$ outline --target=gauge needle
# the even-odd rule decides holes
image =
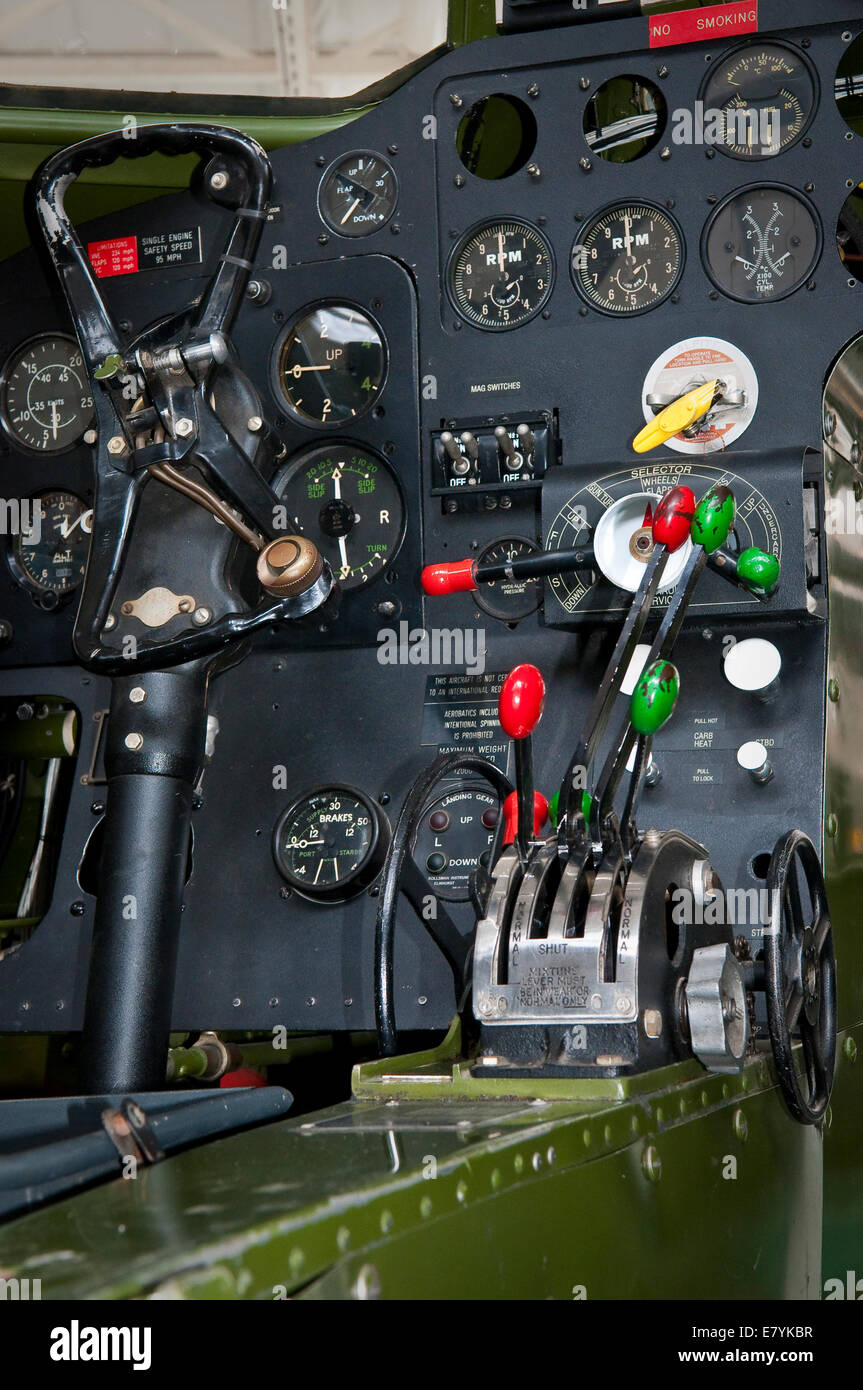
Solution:
[[[347,211],[341,221],[340,225],[344,225],[354,213],[362,200],[358,197],[357,197]]]
[[[311,364],[306,366],[296,365],[290,368],[290,372],[294,377],[298,377],[302,374],[309,371],[327,371],[331,369],[332,364]]]
[[[627,256],[631,255],[632,237],[631,232],[632,220],[630,216],[624,215],[624,232],[625,230],[624,242]]]
[[[499,249],[498,262],[502,276],[505,276],[506,271],[504,250],[503,233],[499,231],[498,236],[498,245]]]
[[[54,438],[57,439],[58,425],[58,414],[56,402],[52,402],[52,430]]]
[[[82,524],[86,516],[90,515],[90,513],[81,513],[73,522],[67,518],[63,518],[60,523],[59,528],[60,534],[63,539],[68,539],[79,524]]]
[[[346,550],[346,541],[344,536],[338,536],[338,548],[345,574],[349,573],[350,567]],[[334,494],[337,501],[342,501],[340,488],[341,474],[338,469],[335,469],[332,475],[334,486]]]

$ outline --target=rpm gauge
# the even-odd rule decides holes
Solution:
[[[751,186],[732,194],[717,206],[705,227],[702,248],[706,269],[716,286],[729,297],[747,303],[774,301],[788,296],[808,279],[820,255],[822,240],[821,228],[814,208],[802,195],[781,185]]]
[[[709,122],[714,112],[718,113],[717,128],[712,142],[723,152],[737,159],[757,160],[776,156],[796,142],[808,127],[816,107],[816,87],[812,69],[800,53],[785,44],[753,42],[733,50],[718,61],[707,76],[702,92],[705,123]],[[705,139],[710,135],[705,124]]]
[[[366,314],[349,304],[321,304],[301,316],[286,333],[278,350],[276,372],[279,392],[294,413],[305,422],[326,425],[339,424],[358,417],[371,407],[382,389],[386,366],[386,352],[381,332]]]
[[[335,232],[344,237],[360,237],[375,232],[388,221],[395,209],[397,194],[397,182],[393,168],[379,155],[366,150],[340,157],[325,173],[319,187],[318,204],[322,220]]]
[[[302,896],[322,902],[341,902],[360,892],[370,884],[381,869],[390,841],[389,824],[378,806],[360,791],[346,785],[332,785],[297,798],[280,817],[274,830],[273,851],[276,864],[283,877]]]
[[[28,521],[14,538],[9,555],[10,568],[18,581],[42,608],[55,608],[79,588],[84,576],[92,529],[92,510],[79,496],[64,490],[55,490],[38,494],[29,500],[32,511]]]
[[[399,484],[385,461],[372,451],[353,444],[331,443],[306,451],[286,466],[273,482],[273,488],[300,533],[309,537],[329,563],[343,592],[363,587],[384,571],[399,548],[404,528],[404,509]]]
[[[475,327],[491,331],[502,331],[520,326],[540,312],[550,296],[554,277],[553,251],[545,236],[530,223],[509,219],[487,223],[469,233],[455,248],[449,263],[447,283],[454,306],[462,317]]]
[[[684,264],[683,237],[676,223],[666,211],[647,203],[634,202],[616,204],[598,212],[583,225],[572,248],[571,273],[576,290],[592,307],[612,315],[632,315],[654,308],[671,294],[679,280]]]
[[[93,419],[93,401],[89,383],[79,347],[73,339],[59,335],[43,335],[31,340],[13,353],[3,370],[2,391],[2,422],[15,444],[40,453],[55,453],[69,448],[79,441]]]

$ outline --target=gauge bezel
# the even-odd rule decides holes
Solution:
[[[687,262],[687,243],[681,225],[668,209],[650,199],[645,199],[635,196],[631,199],[621,198],[612,200],[596,210],[583,221],[578,228],[569,252],[569,266],[572,285],[582,302],[595,312],[617,321],[624,321],[655,311],[674,293],[681,281]],[[673,280],[662,296],[649,305],[640,308],[621,310],[610,310],[590,299],[578,280],[573,263],[573,253],[576,247],[583,245],[585,232],[596,225],[607,213],[628,206],[646,208],[665,218],[672,226],[677,236],[680,249],[679,265]]]
[[[557,285],[557,265],[553,247],[546,233],[527,218],[504,214],[484,218],[474,224],[459,238],[447,257],[444,280],[447,297],[452,308],[464,324],[481,332],[499,333],[516,331],[535,319],[546,307]],[[549,260],[550,276],[548,290],[535,309],[516,323],[503,324],[479,323],[467,316],[458,303],[453,281],[455,262],[469,242],[478,232],[503,223],[527,228],[542,242]]]
[[[348,241],[360,240],[383,230],[389,223],[397,208],[400,192],[398,177],[392,163],[378,151],[366,148],[359,148],[336,156],[324,170],[319,181],[316,196],[316,204],[319,217],[328,230]],[[394,184],[395,194],[391,209],[386,218],[375,226],[362,231],[348,232],[330,220],[325,211],[323,201],[324,190],[338,168],[346,162],[364,156],[369,156],[381,161],[388,170]]]
[[[374,314],[361,303],[350,300],[326,297],[311,301],[291,316],[289,323],[278,334],[271,349],[270,368],[271,389],[278,408],[286,411],[293,422],[315,431],[338,431],[349,427],[366,416],[378,404],[387,384],[390,364],[389,344],[383,328]],[[383,371],[379,388],[371,401],[359,413],[341,421],[317,421],[302,414],[289,399],[281,384],[279,366],[283,348],[299,323],[316,311],[329,308],[345,308],[353,310],[360,314],[371,324],[378,334],[383,350]]]
[[[802,63],[808,72],[812,85],[813,98],[811,108],[801,129],[790,143],[781,147],[775,154],[748,157],[740,154],[723,142],[718,142],[708,147],[719,150],[724,156],[745,164],[757,164],[772,160],[789,151],[805,136],[820,108],[821,94],[820,83],[816,67],[804,51],[784,39],[775,39],[767,35],[760,44],[757,37],[751,36],[742,40],[724,52],[710,65],[699,86],[698,98],[703,104],[710,81],[720,66],[726,66],[735,60],[737,55],[747,50],[760,47],[782,48]]]
[[[349,589],[339,586],[344,599],[348,600],[352,594],[360,594],[387,573],[400,551],[407,533],[407,505],[404,487],[395,469],[379,450],[350,438],[338,438],[332,441],[334,447],[340,449],[353,449],[372,456],[378,464],[387,470],[398,492],[401,508],[401,522],[397,539],[394,543],[392,551],[385,564],[366,582]],[[327,447],[328,440],[324,438],[319,440],[306,442],[291,458],[284,462],[273,477],[269,485],[281,504],[280,490],[286,480],[308,456],[319,453]]]
[[[54,612],[65,606],[79,595],[85,576],[72,588],[64,592],[59,592],[50,586],[44,587],[37,584],[24,568],[16,552],[16,546],[20,539],[20,533],[5,537],[5,551],[8,568],[16,584],[33,600],[34,604],[47,612]],[[20,500],[34,501],[51,494],[64,493],[80,502],[85,512],[92,509],[92,503],[71,488],[61,483],[53,486],[49,485],[38,489]],[[49,596],[53,596],[54,602],[43,601]]]
[[[769,180],[755,182],[736,187],[712,209],[703,226],[700,241],[700,255],[702,266],[711,282],[724,298],[749,306],[775,304],[798,292],[816,269],[823,253],[824,239],[823,226],[816,207],[808,197],[793,186]],[[733,293],[721,284],[711,267],[707,252],[707,241],[710,230],[723,209],[738,198],[750,191],[772,190],[789,195],[801,202],[812,217],[816,230],[817,249],[805,275],[792,286],[768,298],[750,299]]]
[[[474,594],[477,606],[489,616],[500,622],[513,626],[534,615],[542,607],[544,586],[542,578],[531,581],[537,584],[538,596],[536,605],[530,611],[517,618],[508,617],[497,611],[485,596],[484,591],[487,586],[480,584]],[[498,546],[507,542],[513,542],[530,547],[534,554],[542,554],[542,545],[534,539],[524,535],[512,535],[508,534],[489,541],[477,554],[476,564],[481,564],[487,552]]]
[[[20,439],[9,419],[7,407],[7,389],[12,367],[19,362],[36,343],[45,340],[61,340],[72,345],[75,351],[81,352],[80,345],[74,336],[63,330],[53,331],[48,330],[36,333],[21,341],[9,352],[0,370],[0,426],[15,449],[30,456],[44,460],[58,458],[82,446],[84,435],[95,417],[95,401],[90,421],[85,425],[77,439],[61,448],[49,450],[36,448]],[[86,385],[93,392],[82,354],[82,369]]]
[[[384,811],[371,796],[351,784],[333,781],[309,788],[294,798],[278,818],[273,830],[271,846],[275,866],[281,876],[300,897],[317,905],[334,905],[348,901],[365,891],[380,873],[391,838],[391,829]],[[372,827],[372,837],[363,860],[337,885],[328,885],[316,892],[310,892],[311,885],[297,877],[285,863],[280,852],[279,843],[285,826],[295,817],[302,806],[313,799],[334,792],[346,795],[369,811]]]

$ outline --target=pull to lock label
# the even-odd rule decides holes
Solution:
[[[743,3],[719,4],[649,18],[649,44],[651,48],[677,45],[733,36],[758,31],[758,9],[757,0],[743,0]]]

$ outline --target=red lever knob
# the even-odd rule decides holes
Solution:
[[[504,823],[502,837],[502,845],[508,845],[514,840],[518,827],[518,792],[512,792],[505,800],[503,806]],[[540,792],[534,791],[534,815],[533,838],[539,837],[548,817],[548,801]]]
[[[654,543],[665,545],[669,552],[677,551],[690,537],[691,525],[696,508],[696,501],[693,491],[687,486],[679,485],[666,492],[657,505],[654,515],[652,530]]]
[[[427,566],[423,570],[421,576],[421,586],[425,594],[437,596],[463,591],[471,591],[477,588],[474,573],[475,562],[472,558],[453,562],[443,562]]]
[[[520,740],[529,736],[539,721],[543,710],[545,695],[545,684],[539,671],[532,665],[522,664],[512,670],[505,680],[499,698],[499,720],[504,731],[511,739]]]

